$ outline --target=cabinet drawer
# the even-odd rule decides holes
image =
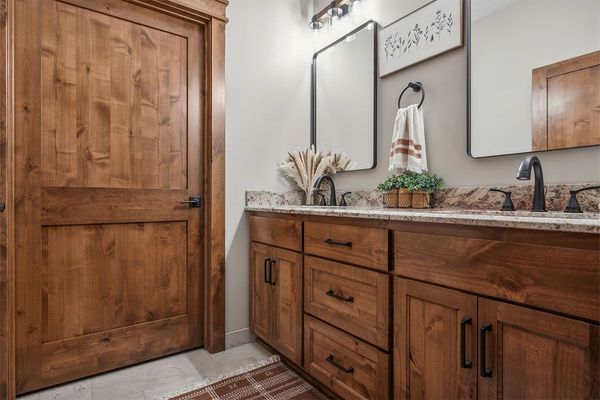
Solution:
[[[304,235],[305,249],[306,253],[363,266],[388,271],[388,233],[387,229],[370,228],[346,225],[330,224],[311,222],[306,222]]]
[[[302,225],[301,221],[284,218],[266,217],[253,215],[250,218],[250,237],[252,241],[264,243],[296,251],[301,251],[302,245]]]
[[[598,251],[518,242],[467,237],[461,237],[394,231],[395,241],[394,272],[403,276],[520,303],[597,321],[600,314],[600,260]]]
[[[309,256],[305,256],[304,293],[304,310],[309,313],[380,347],[387,350],[389,346],[389,275]]]
[[[305,314],[304,325],[304,367],[309,374],[342,398],[347,399],[377,399],[386,400],[390,398],[389,387],[389,355],[364,342]]]

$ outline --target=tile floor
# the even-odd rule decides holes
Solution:
[[[270,352],[255,342],[234,347],[220,353],[210,354],[204,350],[195,350],[171,356],[96,376],[54,388],[18,397],[18,400],[153,400],[172,393],[183,388],[187,388],[203,380],[223,375],[252,363],[264,360],[271,356]]]

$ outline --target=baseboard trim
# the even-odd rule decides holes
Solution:
[[[226,333],[225,338],[225,345],[226,349],[234,347],[248,343],[256,342],[256,336],[251,332],[249,328],[245,328],[234,331]]]

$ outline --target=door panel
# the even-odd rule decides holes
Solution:
[[[271,249],[267,246],[253,242],[251,245],[251,278],[250,276],[251,288],[250,319],[250,328],[256,335],[267,342],[270,342],[271,334],[271,285],[267,282],[268,270],[270,267],[267,262],[272,258]]]
[[[186,264],[186,222],[181,222],[167,223],[114,224],[106,225],[56,226],[43,228],[42,261],[43,313],[45,317],[43,323],[43,343],[55,341],[185,314],[186,310],[185,268]]]
[[[54,187],[173,188],[186,188],[186,163],[187,131],[186,127],[187,79],[186,67],[187,51],[186,38],[67,4],[49,1],[43,2],[42,55],[41,67],[42,79],[42,186]]]
[[[479,399],[515,399],[519,398],[552,399],[593,399],[598,398],[599,379],[598,375],[599,365],[599,326],[526,308],[480,298],[479,303],[479,323],[492,325],[485,335],[485,363],[483,367],[488,368],[490,376],[479,378]],[[480,368],[483,359],[480,353]]]
[[[273,311],[272,346],[297,365],[301,365],[302,333],[302,312],[303,308],[302,297],[302,258],[301,254],[273,247],[276,261],[273,270],[273,281],[272,306]]]
[[[477,395],[477,371],[476,367],[477,343],[476,331],[477,321],[477,297],[456,291],[395,277],[395,312],[398,317],[395,321],[394,380],[395,399],[475,399]],[[463,345],[465,357],[464,364],[461,355]],[[461,338],[461,330],[464,325],[465,337]]]
[[[118,0],[20,0],[15,3],[14,68],[20,72],[14,82],[15,112],[15,223],[17,388],[22,393],[203,344],[202,312],[202,210],[179,202],[202,194],[202,152],[204,48],[203,27]]]

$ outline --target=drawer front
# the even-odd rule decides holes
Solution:
[[[296,251],[301,251],[302,247],[302,225],[301,221],[292,219],[271,217],[267,217],[252,215],[250,218],[250,234],[251,240],[284,248]]]
[[[362,341],[354,338],[348,334],[305,314],[304,357],[304,368],[316,379],[343,399],[377,399],[386,400],[390,398],[389,387],[389,355]]]
[[[305,246],[305,253],[363,266],[388,271],[388,233],[387,229],[370,228],[346,225],[330,224],[311,222],[306,222],[304,238]]]
[[[386,350],[389,350],[389,275],[305,255],[304,294],[304,310],[309,313],[327,322]]]
[[[581,249],[466,237],[460,237],[395,231],[395,243],[394,272],[399,275],[537,307],[588,319],[598,321],[600,313],[600,260],[598,251]]]

